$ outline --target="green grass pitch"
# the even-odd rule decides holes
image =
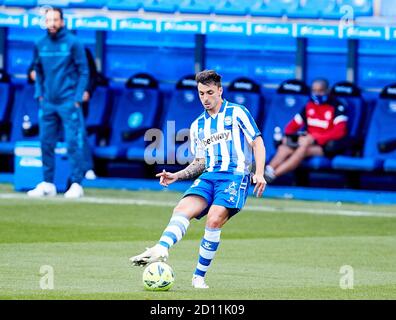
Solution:
[[[208,290],[194,290],[191,286],[191,277],[197,261],[199,244],[203,233],[204,221],[193,221],[184,239],[171,250],[169,263],[175,271],[176,279],[174,286],[169,292],[149,292],[144,290],[141,277],[144,269],[128,266],[128,257],[137,254],[157,241],[168,221],[172,210],[181,194],[170,192],[139,192],[87,189],[85,199],[68,201],[60,197],[51,200],[29,199],[21,194],[13,193],[10,185],[0,185],[0,299],[362,299],[396,299],[396,206],[376,206],[249,198],[245,209],[227,223],[222,232],[222,241],[214,261],[207,275]],[[44,290],[40,289],[40,268],[44,265],[51,265],[54,271],[54,290]],[[353,289],[341,289],[340,284],[344,275],[339,271],[344,264],[353,267]]]

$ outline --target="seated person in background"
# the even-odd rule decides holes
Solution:
[[[326,146],[334,144],[334,141],[341,141],[347,134],[347,117],[345,113],[345,107],[338,101],[329,95],[329,84],[327,80],[323,79],[317,79],[313,81],[311,88],[311,97],[301,112],[297,114],[287,125],[285,129],[285,133],[286,137],[283,137],[282,142],[279,146],[275,155],[265,170],[265,178],[267,182],[271,182],[278,177],[291,171],[297,168],[302,161],[307,157],[328,155]],[[300,132],[304,127],[307,132]]]

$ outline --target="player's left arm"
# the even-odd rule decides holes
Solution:
[[[260,132],[255,121],[250,113],[247,108],[242,107],[236,111],[238,124],[242,131],[246,139],[251,146],[252,147],[256,164],[256,169],[252,179],[255,185],[254,192],[258,198],[263,194],[266,184],[264,177],[264,170],[265,164],[266,152],[263,140]]]
[[[252,179],[255,186],[253,193],[260,198],[264,191],[266,186],[266,182],[264,178],[264,170],[265,166],[266,152],[263,140],[261,136],[257,136],[252,142],[251,144],[253,151],[256,165],[256,169]]]

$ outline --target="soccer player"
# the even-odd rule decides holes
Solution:
[[[192,280],[192,286],[196,288],[208,288],[204,278],[219,246],[221,230],[226,222],[243,208],[247,197],[251,178],[250,173],[253,155],[255,159],[256,167],[252,180],[255,185],[254,192],[259,198],[262,194],[267,183],[264,178],[265,156],[265,148],[261,134],[249,111],[243,106],[232,103],[222,98],[223,89],[221,83],[221,76],[212,70],[205,70],[196,75],[197,86],[200,99],[205,110],[192,124],[190,130],[191,151],[195,157],[191,164],[183,170],[173,173],[164,171],[156,175],[160,180],[161,185],[166,186],[179,180],[191,179],[199,176],[185,193],[183,197],[173,210],[173,214],[158,243],[141,254],[130,258],[131,265],[138,265],[142,266],[157,261],[166,261],[168,257],[168,250],[179,241],[185,234],[192,218],[199,219],[207,215],[205,232],[199,250],[199,259]]]

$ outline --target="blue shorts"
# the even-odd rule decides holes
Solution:
[[[246,202],[250,180],[250,175],[234,175],[229,173],[219,172],[205,172],[195,180],[188,190],[184,193],[183,198],[190,195],[197,195],[202,197],[207,201],[208,207],[196,218],[199,219],[207,214],[211,205],[217,205],[225,207],[229,209],[229,216],[230,218],[241,210]]]

